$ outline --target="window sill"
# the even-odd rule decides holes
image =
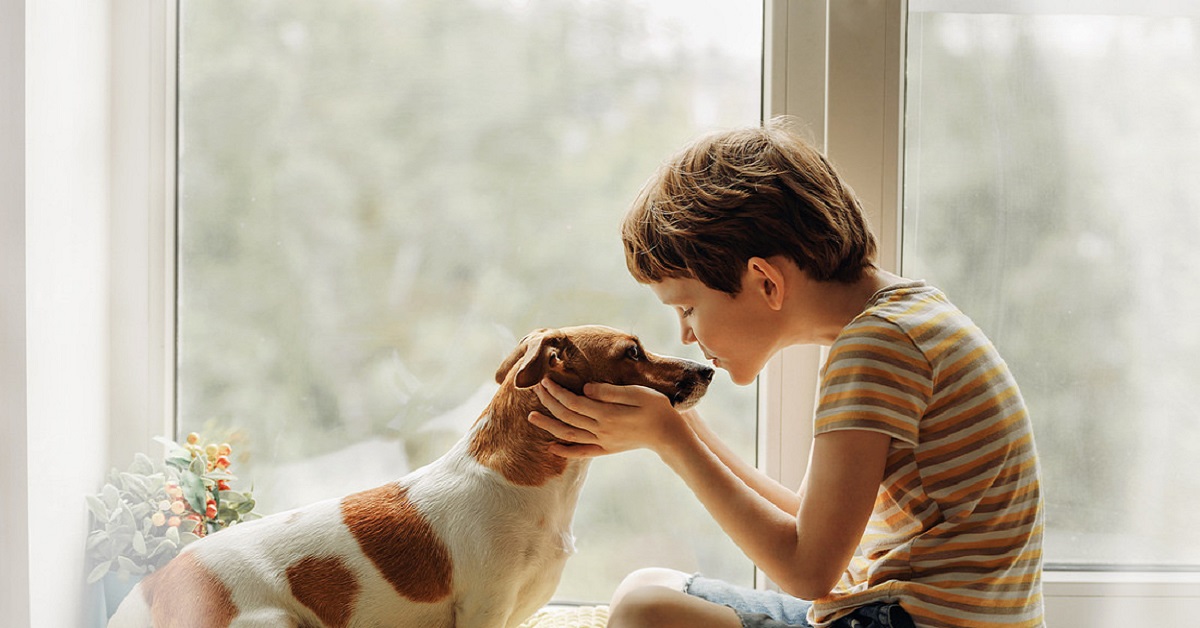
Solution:
[[[1123,572],[1049,571],[1043,572],[1046,626],[1087,626],[1095,628],[1121,628],[1163,625],[1194,625],[1196,604],[1200,599],[1200,572]]]
[[[1172,598],[1200,598],[1200,572],[1143,571],[1068,571],[1046,570],[1043,575],[1045,597],[1121,597]]]

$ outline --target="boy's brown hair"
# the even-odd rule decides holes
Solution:
[[[787,129],[785,120],[775,118],[763,126],[716,133],[700,138],[666,161],[643,187],[625,217],[622,230],[628,268],[636,280],[647,284],[669,278],[695,278],[710,288],[735,295],[740,291],[742,278],[749,258],[785,255],[817,281],[853,282],[859,279],[865,269],[873,267],[876,245],[858,200],[821,153]]]

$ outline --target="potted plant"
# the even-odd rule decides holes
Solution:
[[[191,433],[183,445],[165,438],[156,438],[167,448],[163,459],[158,462],[139,452],[127,471],[111,470],[100,493],[86,497],[92,525],[85,547],[92,567],[87,579],[89,583],[103,582],[108,616],[115,610],[116,605],[141,577],[165,565],[189,543],[243,521],[259,518],[251,492],[234,491],[229,483],[237,479],[230,472],[232,448],[227,444],[202,444],[199,434]]]

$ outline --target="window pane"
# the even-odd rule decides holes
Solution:
[[[761,3],[756,0],[714,2],[479,0],[465,2],[370,0],[184,0],[181,6],[178,318],[178,429],[233,443],[235,472],[269,513],[389,481],[439,456],[474,422],[494,390],[493,372],[520,337],[533,328],[595,322],[633,330],[655,351],[703,359],[678,341],[673,314],[626,272],[617,229],[624,208],[660,160],[702,129],[755,123],[760,109]],[[568,563],[560,598],[603,601],[626,572],[649,564],[696,570],[749,584],[753,570],[680,482],[652,455],[633,453],[595,461],[575,520],[580,553]],[[754,390],[718,380],[700,408],[747,458],[754,456]]]
[[[1200,296],[1194,288],[1200,272],[1200,71],[1200,19],[1157,16],[1029,15],[914,13],[909,20],[903,272],[938,283],[992,338],[1011,365],[1030,406],[1044,470],[1047,511],[1046,559],[1050,564],[1086,566],[1200,566],[1200,544],[1191,530],[1200,515],[1200,476],[1194,469],[1200,454],[1200,413],[1194,399],[1200,376],[1200,336],[1194,327]]]

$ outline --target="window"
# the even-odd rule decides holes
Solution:
[[[760,111],[762,8],[757,2],[551,1],[394,2],[386,0],[255,2],[181,1],[179,16],[178,296],[177,411],[179,433],[195,431],[233,443],[239,480],[252,484],[262,512],[274,512],[395,479],[442,454],[479,414],[495,389],[492,376],[501,360],[531,328],[600,321],[638,333],[654,351],[700,357],[680,344],[673,315],[626,273],[617,230],[623,209],[658,162],[701,129],[755,123]],[[651,455],[632,453],[594,463],[575,519],[580,553],[568,563],[558,597],[570,600],[604,600],[624,574],[639,566],[666,565],[751,584],[754,570],[677,479]],[[755,454],[755,392],[723,380],[700,408],[750,460]]]
[[[621,151],[618,161],[629,171],[612,173],[593,187],[613,194],[610,202],[590,196],[582,200],[618,214],[651,165],[704,125],[740,124],[755,117],[754,113],[729,115],[728,100],[759,92],[760,75],[767,100],[763,107],[769,114],[792,113],[812,121],[812,134],[825,146],[862,198],[880,232],[884,266],[900,269],[902,239],[904,272],[939,284],[991,334],[1016,371],[1034,413],[1046,472],[1051,526],[1047,549],[1052,566],[1097,568],[1110,573],[1048,572],[1047,604],[1049,624],[1112,626],[1167,624],[1187,625],[1193,618],[1194,602],[1200,598],[1196,568],[1196,547],[1180,521],[1194,501],[1189,484],[1195,475],[1181,458],[1196,441],[1194,413],[1186,385],[1196,379],[1182,355],[1184,348],[1196,349],[1196,338],[1186,336],[1186,325],[1174,345],[1163,346],[1149,328],[1162,325],[1158,316],[1182,305],[1195,270],[1195,258],[1189,249],[1180,245],[1196,229],[1195,216],[1182,209],[1194,205],[1194,183],[1185,174],[1195,171],[1195,149],[1182,139],[1196,136],[1196,129],[1182,124],[1175,112],[1196,110],[1195,96],[1185,96],[1195,85],[1195,36],[1175,31],[1197,21],[1194,3],[1151,0],[1140,2],[1045,0],[1035,3],[1013,0],[910,0],[906,2],[837,3],[823,1],[767,0],[763,14],[757,5],[736,3],[727,14],[717,10],[730,2],[688,11],[685,26],[676,3],[645,2],[630,10],[636,14],[620,30],[635,28],[635,44],[644,47],[607,55],[613,75],[618,63],[662,64],[681,50],[695,56],[672,73],[661,66],[657,81],[681,80],[680,73],[693,77],[692,90],[707,89],[725,102],[719,116],[690,98],[658,106],[678,112],[675,116],[662,115],[633,135],[645,151]],[[172,344],[158,340],[172,335],[174,301],[161,295],[173,295],[175,230],[170,227],[175,215],[164,210],[174,198],[167,173],[173,172],[175,124],[174,36],[176,21],[174,3],[154,3],[148,8],[120,3],[113,7],[113,55],[115,164],[113,169],[115,249],[130,259],[112,270],[118,316],[113,316],[113,427],[109,460],[122,465],[134,451],[148,451],[155,446],[149,437],[162,431],[161,397],[172,398],[171,385],[160,386],[157,378],[172,362]],[[789,350],[764,373],[759,454],[765,467],[789,483],[798,483],[806,454],[794,450],[805,446],[813,398],[793,383],[807,380],[794,374],[807,371],[814,380],[819,357],[812,351]],[[1093,215],[1044,215],[1028,211],[1019,215],[1003,209],[1015,198],[998,196],[999,187],[983,185],[982,176],[1008,172],[1007,191],[1014,195],[1030,194],[1011,178],[1023,159],[1062,170],[1052,194],[1077,196],[1086,192],[1088,202],[1108,203]],[[1176,283],[1174,292],[1143,293],[1129,306],[1152,316],[1147,322],[1091,315],[1080,299],[1082,289],[1060,280],[1061,293],[1052,293],[1044,285],[1062,267],[1081,282],[1088,278],[1080,269],[1105,268],[1115,273],[1114,280],[1144,291],[1153,281]],[[210,384],[211,390],[187,389],[188,366],[186,352],[219,338],[196,327],[185,311],[179,321],[181,338],[179,407],[182,429],[219,428],[225,420],[218,411],[195,408],[201,395],[222,396],[238,381]],[[220,137],[196,137],[197,126],[181,119],[181,185],[180,195],[181,227],[178,234],[183,248],[197,231],[184,222],[206,177],[214,187],[226,186],[229,172],[216,177],[212,166],[240,158],[225,148],[198,168],[188,166],[199,147],[193,141],[214,141]],[[760,38],[759,25],[736,26],[745,14],[764,21],[766,39],[765,73],[759,73],[757,57],[744,59],[737,72],[705,55],[712,45]],[[266,86],[288,79],[281,59],[263,54],[264,50],[232,47],[228,38],[209,41],[210,54],[221,55],[228,68],[243,70],[242,78],[255,76],[247,70],[260,61],[268,65]],[[229,78],[214,88],[233,99],[227,108],[210,112],[210,124],[229,133],[233,126],[221,126],[222,118],[256,114],[244,105],[250,98],[270,99],[286,95],[277,89]],[[250,38],[281,37],[278,25],[271,26],[264,0],[225,6],[228,21]],[[1109,42],[1094,49],[1092,55],[1120,42],[1120,54],[1109,52],[1114,62],[1107,92],[1099,87],[1095,60],[1085,64],[1063,47],[1095,36]],[[672,533],[680,523],[708,519],[697,508],[671,519],[636,525],[648,534],[639,549],[649,554],[683,536]],[[1127,160],[1130,154],[1159,161],[1150,177],[1139,162],[1112,180],[1101,180],[1097,168],[1110,168],[1097,154],[1100,140],[1116,142],[1122,149],[1103,158]],[[631,323],[657,348],[672,351],[674,332],[650,302],[644,318]],[[238,131],[299,141],[314,130],[269,116]],[[201,58],[194,53],[198,25],[179,19],[184,38],[182,88],[193,92]],[[1066,343],[1089,350],[1074,365],[1091,373],[1082,386],[1078,374],[1041,363]],[[1175,422],[1164,437],[1160,426],[1131,435],[1127,446],[1117,447],[1101,427],[1126,427],[1165,421]],[[1010,231],[997,233],[1020,247],[1003,258],[970,230],[995,229],[1001,225]],[[1127,517],[1139,499],[1154,508],[1177,508],[1139,530]],[[1014,222],[1034,217],[1046,222],[1033,235],[1040,243],[1028,244],[1014,241]],[[1014,344],[1027,326],[1038,329],[1046,352],[1032,355]],[[1151,228],[1160,229],[1157,259],[1145,248],[1130,251],[1131,238]],[[485,382],[497,356],[508,348],[494,338],[491,358],[479,360],[472,382]],[[549,3],[503,3],[496,1],[481,6],[520,15],[522,11],[545,10]],[[1085,81],[1096,97],[1083,101],[1080,93],[1065,94],[1068,84],[1046,86],[1050,75],[1057,81]],[[713,37],[690,20],[708,14],[724,24],[723,38]],[[1020,82],[1035,82],[1050,90],[1052,110],[1030,101],[1031,87]],[[322,19],[351,9],[334,2],[322,9],[310,1],[292,11],[313,13],[323,9]],[[1055,74],[1023,78],[1010,71],[1003,82],[997,77],[1020,60],[1031,71],[1046,73],[1055,66]],[[281,455],[247,447],[239,451],[253,454],[265,467],[289,461]],[[187,305],[190,292],[187,256],[180,261],[180,305]],[[647,297],[627,285],[620,267],[602,272],[638,300]],[[183,12],[212,16],[219,10],[208,0],[207,6],[184,0]],[[1073,494],[1076,485],[1101,494],[1095,511]],[[1056,388],[1080,388],[1075,400],[1093,409],[1070,408]],[[1097,128],[1094,115],[1117,116],[1114,122],[1102,126],[1098,137],[1079,137],[1080,132]],[[1120,378],[1103,376],[1098,365],[1087,364],[1101,359],[1120,365]],[[717,396],[710,397],[703,408],[710,419],[726,415]],[[932,98],[953,99],[971,110],[936,110]],[[1176,551],[1164,556],[1151,537],[1174,538]],[[1008,166],[1007,172],[991,167],[974,172],[970,165],[983,158]],[[1098,439],[1114,457],[1103,460],[1100,449],[1082,450],[1084,440]],[[1134,199],[1116,185],[1132,180],[1145,182]],[[1137,222],[1105,222],[1129,218],[1112,212],[1117,205],[1139,213]],[[958,69],[938,70],[938,65],[976,63],[967,79]],[[331,120],[337,109],[312,112],[304,122]],[[1111,570],[1138,568],[1192,571],[1116,574]],[[578,531],[585,552],[596,537],[583,529],[581,509]],[[1039,128],[1059,145],[1051,158],[1041,154],[1052,142],[1037,138]],[[606,504],[589,493],[584,505],[598,503],[593,519],[604,516]],[[1165,479],[1161,482],[1121,478],[1120,471]],[[182,116],[196,114],[186,93],[181,95]],[[297,455],[302,470],[318,466],[319,459]],[[751,391],[718,382],[714,389],[750,395]],[[1040,254],[1048,263],[1029,266],[1021,256]],[[967,151],[963,145],[973,135],[986,150]],[[979,82],[989,87],[992,93],[965,97]],[[965,262],[987,267],[966,280]],[[607,253],[589,256],[587,264],[613,262]],[[511,180],[504,193],[514,195],[527,181]],[[1063,328],[1063,334],[1046,334],[1043,319]],[[1009,124],[1001,130],[988,115],[1004,114]],[[264,190],[270,179],[253,177],[245,170],[245,177]],[[572,157],[550,162],[555,167],[584,163]],[[750,401],[745,397],[729,416],[742,416]],[[1151,124],[1175,124],[1175,132],[1149,130]],[[288,38],[295,41],[314,32],[293,28]],[[1091,401],[1097,396],[1117,400],[1115,408]],[[988,291],[1004,290],[1010,298],[1001,304]],[[967,243],[980,244],[972,259],[964,256]],[[621,324],[638,316],[620,306]],[[589,490],[598,488],[599,466],[595,464]],[[662,324],[661,339],[648,336],[648,328]],[[254,215],[248,211],[227,218],[231,221],[248,220]],[[505,333],[516,335],[526,323],[518,320]],[[360,39],[353,40],[363,56],[371,44]],[[1095,325],[1094,331],[1072,329],[1067,323]],[[698,559],[688,548],[676,564]],[[596,598],[594,593],[562,592],[563,596]],[[500,97],[475,90],[470,100]],[[1020,56],[1003,52],[1022,40]],[[1163,394],[1146,394],[1147,386],[1155,381]],[[1129,399],[1112,393],[1119,386],[1128,386]],[[586,123],[597,129],[605,127],[590,113]],[[607,3],[581,2],[576,6],[590,10]],[[1041,118],[1052,114],[1062,126],[1057,129]],[[476,49],[454,48],[460,53],[486,57]],[[1090,189],[1070,179],[1068,175],[1094,182]],[[1038,29],[1060,27],[1057,39]],[[256,157],[267,164],[283,151]],[[1081,256],[1100,260],[1094,266],[1073,258]],[[934,241],[956,225],[953,238]],[[633,465],[636,457],[624,457],[617,466]],[[1147,397],[1158,407],[1154,412],[1143,408]],[[1111,286],[1099,283],[1100,296],[1110,294]],[[1067,63],[1075,63],[1087,73],[1076,75]],[[580,168],[581,175],[601,177],[590,168]],[[626,569],[609,564],[608,574],[622,573]],[[987,276],[991,284],[980,290],[975,284]],[[359,144],[348,140],[340,151],[349,151]],[[378,5],[395,8],[400,3],[378,0]],[[266,484],[258,483],[260,497],[267,498]],[[1014,274],[1006,277],[996,276],[1002,266]],[[1141,353],[1154,352],[1162,359],[1150,360]],[[665,564],[654,554],[645,563]],[[750,439],[744,440],[743,451],[753,451]],[[1073,514],[1063,506],[1084,505]],[[1125,492],[1136,485],[1145,495]],[[665,478],[655,486],[668,485],[677,480]],[[613,159],[599,159],[595,161],[611,167]],[[648,39],[652,32],[671,39]],[[441,29],[452,31],[460,25],[456,22]],[[467,72],[472,65],[464,60],[461,72]],[[146,315],[154,332],[146,334]],[[1140,73],[1130,68],[1140,58]],[[425,111],[439,111],[434,104],[427,104]],[[1147,299],[1164,305],[1151,309]],[[1088,343],[1088,334],[1104,340]],[[1172,211],[1171,222],[1158,222]],[[536,181],[544,182],[553,178],[542,174]],[[252,407],[248,413],[258,416],[261,409]],[[664,509],[655,508],[647,517],[653,517]],[[967,223],[965,208],[974,208]],[[934,166],[959,174],[952,177]],[[1022,175],[1037,176],[1037,172],[1019,171]],[[632,85],[620,93],[636,93]],[[1137,46],[1124,40],[1138,37]],[[609,584],[618,576],[604,575]],[[210,325],[225,324],[210,317]],[[448,312],[462,317],[463,309]],[[965,185],[974,180],[975,192]],[[1049,237],[1050,226],[1059,234]],[[1170,200],[1168,193],[1185,200]],[[342,120],[355,114],[342,112]],[[1011,37],[1010,45],[998,40]],[[330,82],[330,90],[342,88]],[[904,215],[901,221],[901,189]]]
[[[938,285],[990,335],[1014,370],[1033,417],[1043,468],[1047,507],[1046,560],[1053,569],[1193,569],[1200,564],[1200,545],[1188,531],[1200,514],[1200,476],[1193,470],[1200,446],[1195,396],[1200,335],[1193,329],[1200,298],[1192,288],[1200,271],[1200,179],[1200,81],[1200,18],[1183,15],[1185,2],[1150,2],[1118,15],[1056,13],[1053,1],[1032,13],[1006,15],[1001,2],[987,3],[996,13],[956,12],[962,4],[912,2],[908,23],[903,272]]]

